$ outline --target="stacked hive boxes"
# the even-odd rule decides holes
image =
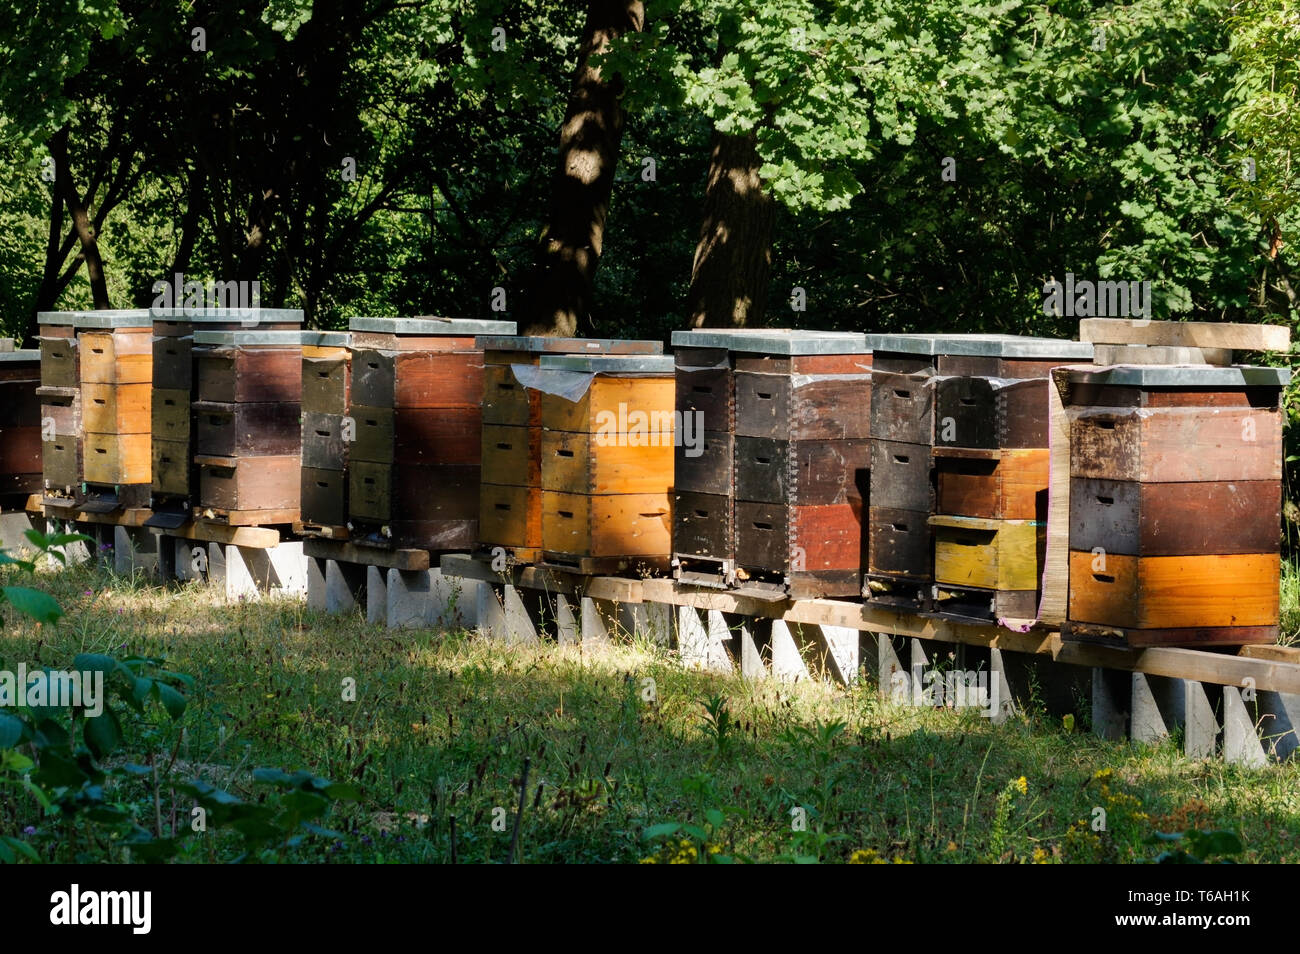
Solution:
[[[301,331],[195,331],[198,400],[193,405],[197,421],[195,432],[195,461],[200,471],[198,503],[194,515],[238,525],[283,524],[298,520],[300,507],[301,455],[300,407],[301,397]]]
[[[1281,393],[1290,371],[1269,368],[1121,366],[1090,371],[1060,371],[1070,431],[1070,518],[1069,605],[1066,632],[1076,637],[1121,640],[1129,646],[1271,644],[1278,636],[1282,438]]]
[[[80,389],[80,372],[75,323],[76,315],[71,313],[41,313],[38,317],[40,329],[41,383],[38,392],[42,429],[42,465],[44,496],[46,504],[70,506],[84,498],[81,488],[81,458],[82,416]]]
[[[876,599],[929,605],[935,576],[934,530],[944,541],[944,576],[961,574],[963,561],[951,562],[952,548],[984,544],[983,557],[995,559],[993,574],[962,579],[964,585],[995,583],[990,589],[1002,589],[1010,582],[1020,586],[1023,567],[1005,579],[997,574],[996,555],[1004,545],[990,540],[1008,512],[1024,512],[1022,496],[1017,510],[1007,511],[995,503],[980,514],[957,514],[933,527],[930,518],[937,513],[933,447],[943,444],[944,471],[961,475],[963,467],[978,479],[991,459],[1004,446],[1037,441],[1032,423],[1017,420],[1023,411],[1046,421],[1046,377],[1051,367],[1091,356],[1090,344],[1002,335],[867,335],[875,351],[875,377],[872,398],[872,456],[869,564],[864,594]],[[956,503],[971,486],[958,479],[946,488],[955,509],[970,510],[969,503]],[[1016,460],[1016,467],[1035,467],[1032,456]],[[1039,386],[1016,384],[1019,379],[1040,379]],[[984,465],[949,462],[981,460]]]
[[[735,469],[736,425],[734,376],[737,359],[763,350],[753,340],[782,341],[815,333],[777,329],[683,330],[673,333],[676,385],[676,407],[684,433],[677,443],[675,459],[673,550],[674,576],[685,581],[717,586],[734,583],[736,562],[735,518]]]
[[[542,455],[542,541],[544,562],[585,573],[647,568],[666,569],[670,560],[673,468],[673,444],[675,440],[673,358],[658,356],[543,355],[534,374],[523,376],[525,385],[541,391]]]
[[[355,438],[356,422],[349,416],[351,377],[351,334],[343,332],[303,333],[302,364],[302,431],[301,514],[305,532],[335,535],[347,525],[347,467],[349,447]]]
[[[536,368],[544,354],[646,355],[663,353],[661,342],[515,336],[483,336],[476,339],[484,360],[484,389],[482,437],[482,484],[480,488],[479,544],[489,551],[502,547],[516,562],[533,563],[540,561],[542,550],[542,458],[541,391],[524,387],[513,368]]]
[[[193,351],[195,331],[215,332],[244,330],[289,331],[298,329],[304,314],[298,310],[258,308],[246,309],[202,308],[154,309],[153,314],[152,507],[155,512],[149,523],[154,526],[175,527],[189,519],[199,491],[199,471],[194,464],[197,421],[193,407],[197,382],[196,359]]]
[[[974,336],[944,339],[950,353],[940,357],[946,372],[935,379],[933,462],[936,480],[935,515],[928,520],[933,530],[937,608],[950,613],[981,618],[1035,619],[1046,544],[1050,368],[1090,357],[1091,345],[1064,340],[1006,336]]]
[[[45,313],[41,315],[42,373],[42,400],[43,456],[47,503],[107,512],[122,506],[144,506],[148,504],[150,473],[150,416],[152,369],[148,311],[101,311],[76,313]]]
[[[862,522],[870,464],[872,357],[863,335],[803,332],[776,332],[745,337],[733,343],[734,433],[734,536],[736,577],[747,582],[775,584],[799,599],[859,593],[864,552]]]
[[[24,495],[40,491],[42,483],[40,401],[37,391],[40,386],[40,352],[36,350],[0,350],[0,465],[0,495]],[[10,345],[10,339],[3,339],[0,344]]]
[[[348,476],[350,521],[356,542],[386,547],[405,547],[438,551],[473,549],[478,537],[482,405],[484,389],[482,351],[475,346],[475,335],[513,335],[516,326],[511,322],[426,318],[354,318],[350,323],[353,350],[350,418],[355,422],[356,438],[349,448]]]

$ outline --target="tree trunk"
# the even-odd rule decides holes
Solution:
[[[613,40],[630,31],[638,32],[644,27],[644,3],[625,0],[590,0],[571,94],[561,130],[559,164],[554,182],[550,216],[539,243],[528,334],[560,336],[573,335],[589,315],[595,273],[602,251],[604,230],[624,125],[624,113],[620,103],[624,84],[618,75],[605,80],[590,58],[604,51]]]
[[[52,183],[49,225],[45,258],[41,283],[38,289],[34,308],[28,316],[24,330],[24,338],[34,340],[39,333],[37,316],[40,312],[53,310],[59,291],[59,272],[67,253],[63,246],[63,221],[64,203],[57,187]]]
[[[694,260],[688,296],[689,327],[743,327],[763,325],[771,262],[771,239],[775,207],[758,174],[762,164],[754,135],[728,135],[715,132],[704,206],[704,216]]]
[[[95,309],[106,309],[110,308],[102,260],[98,250],[96,232],[92,225],[85,205],[78,194],[69,166],[67,146],[69,129],[65,126],[53,135],[50,141],[50,154],[55,164],[55,190],[63,198],[82,248],[82,255],[86,264]]]

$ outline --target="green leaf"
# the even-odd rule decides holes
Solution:
[[[681,828],[681,824],[676,822],[670,822],[657,824],[649,827],[643,832],[643,840],[648,841],[652,841],[659,838],[676,834]]]
[[[267,784],[278,784],[292,781],[292,776],[280,769],[276,768],[258,768],[253,771],[252,776],[254,781]]]
[[[162,682],[155,682],[160,701],[173,721],[179,720],[184,714],[187,704],[186,698],[174,688]]]
[[[41,623],[52,624],[56,623],[63,613],[57,602],[45,592],[27,587],[9,586],[3,588],[4,598],[19,612]]]
[[[324,794],[333,800],[348,801],[356,801],[360,800],[360,791],[353,785],[346,783],[332,783],[323,789]]]
[[[25,724],[19,719],[6,713],[0,712],[0,749],[11,749],[22,739]]]
[[[102,715],[84,720],[83,734],[87,746],[96,759],[101,760],[118,748],[122,740],[121,728],[116,715],[111,709],[105,709]]]

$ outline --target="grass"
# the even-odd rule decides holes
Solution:
[[[203,584],[157,587],[82,566],[41,578],[68,612],[59,626],[40,630],[6,617],[0,641],[0,669],[22,662],[67,668],[78,651],[167,656],[167,667],[196,677],[182,737],[167,743],[151,731],[129,730],[130,757],[141,764],[175,746],[174,778],[198,777],[248,797],[253,767],[301,768],[358,786],[362,800],[338,805],[328,824],[345,836],[309,839],[290,856],[296,861],[449,861],[453,814],[460,862],[502,862],[508,858],[525,759],[529,760],[518,854],[524,862],[623,862],[716,859],[931,862],[1143,860],[1157,852],[1143,841],[1155,830],[1232,829],[1245,841],[1244,861],[1300,862],[1300,766],[1275,764],[1258,771],[1180,758],[1173,742],[1159,747],[1103,742],[1033,708],[997,727],[970,711],[895,706],[881,701],[869,682],[847,690],[815,682],[784,684],[682,670],[668,652],[652,645],[619,643],[593,651],[564,647],[507,648],[461,632],[391,631],[366,625],[362,616],[329,617],[284,598],[228,604]],[[50,834],[34,802],[0,800],[0,835],[32,827],[47,860],[119,861],[121,848],[83,842],[77,854]],[[164,781],[159,811],[146,790],[121,795],[164,827],[189,812]],[[1105,831],[1091,829],[1100,808],[1106,815]]]

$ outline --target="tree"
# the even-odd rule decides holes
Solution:
[[[588,319],[596,270],[603,250],[605,226],[624,127],[624,82],[620,73],[605,74],[598,59],[618,37],[644,28],[644,4],[631,0],[590,0],[571,95],[561,128],[558,166],[553,185],[551,210],[539,242],[536,283],[529,301],[534,312],[527,333],[569,336]]]

